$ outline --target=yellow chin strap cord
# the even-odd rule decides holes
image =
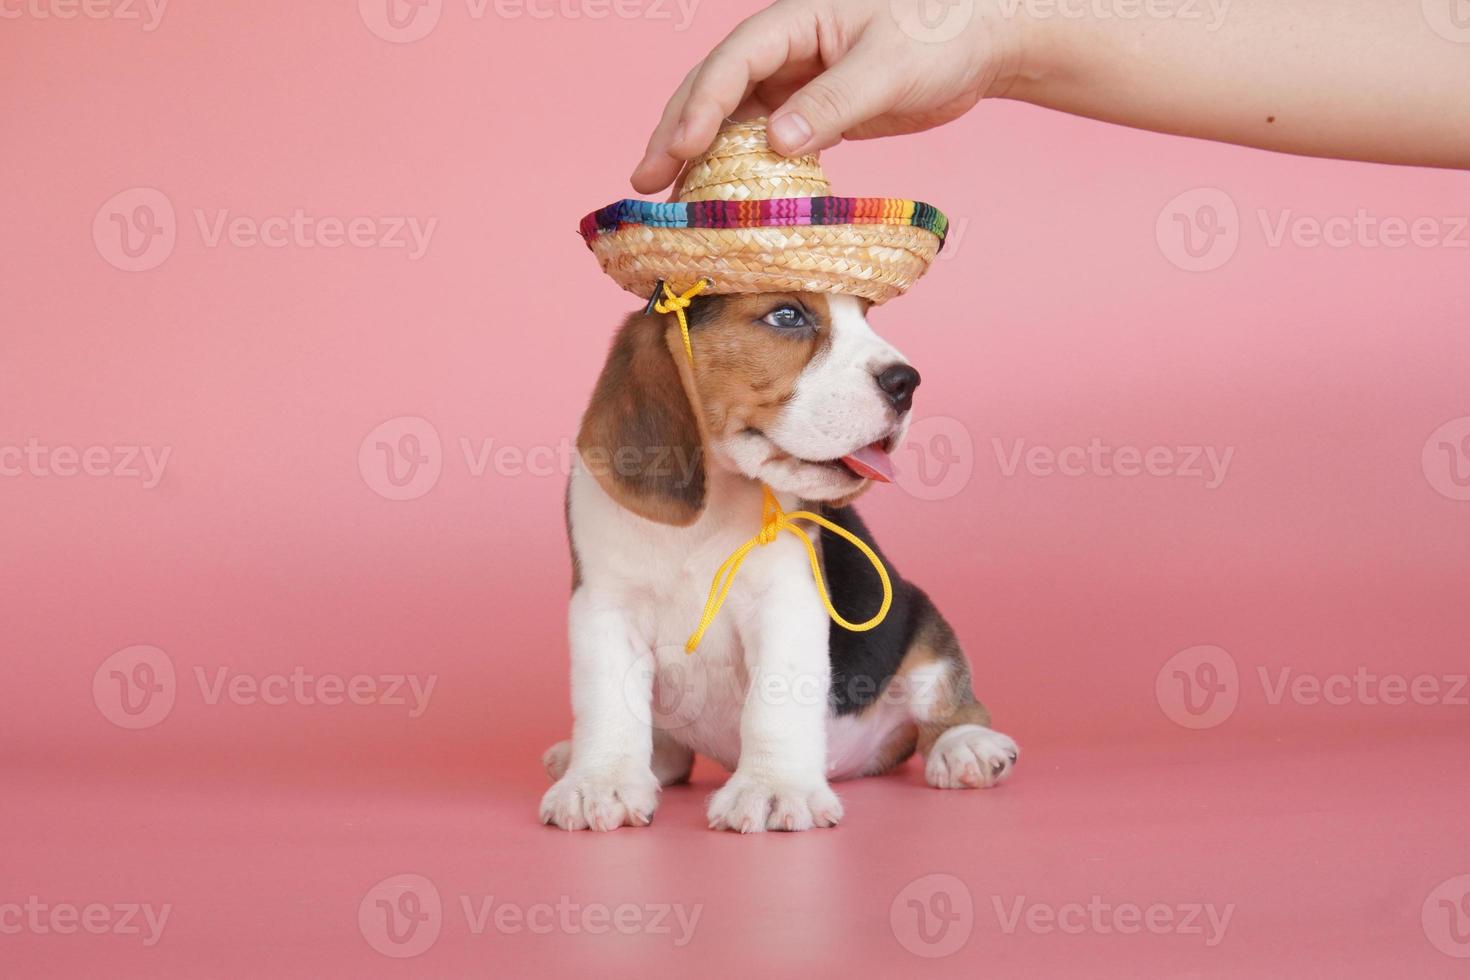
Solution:
[[[885,566],[870,546],[848,530],[820,515],[809,511],[784,512],[770,488],[762,484],[763,497],[761,529],[757,534],[738,548],[717,570],[698,626],[685,645],[687,655],[694,653],[726,599],[741,565],[752,549],[772,543],[783,529],[795,536],[806,549],[817,590],[832,621],[845,629],[856,632],[870,631],[884,621],[892,603],[892,584]],[[814,544],[796,521],[807,521],[826,529],[851,543],[869,560],[879,576],[883,591],[883,599],[877,613],[864,622],[855,624],[842,617],[832,604]],[[685,349],[692,366],[693,354],[685,311],[695,297],[711,284],[710,280],[702,279],[683,294],[677,294],[665,283],[660,284],[664,296],[653,305],[654,311],[661,314],[674,313],[677,317]]]

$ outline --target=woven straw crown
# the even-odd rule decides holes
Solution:
[[[703,278],[711,279],[710,293],[801,291],[852,294],[880,303],[904,292],[925,272],[942,245],[949,222],[929,204],[899,199],[834,197],[816,154],[787,159],[769,148],[765,119],[726,123],[707,152],[688,164],[678,180],[675,201],[664,204],[626,199],[595,212],[582,220],[581,233],[605,270],[622,287],[646,299],[662,280],[679,292]]]

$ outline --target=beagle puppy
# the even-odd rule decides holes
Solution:
[[[569,616],[573,736],[547,750],[542,761],[554,782],[540,804],[540,819],[561,828],[607,830],[650,823],[661,787],[688,780],[695,753],[703,753],[733,773],[707,803],[709,827],[747,832],[834,827],[844,811],[828,782],[886,772],[920,751],[927,783],[938,788],[990,788],[1010,776],[1019,754],[1015,741],[989,727],[989,714],[972,692],[970,668],[953,631],[924,592],[889,568],[894,598],[886,619],[868,632],[851,632],[829,621],[803,542],[787,533],[752,551],[697,651],[688,655],[683,644],[700,619],[708,585],[726,558],[761,529],[762,483],[772,489],[783,510],[814,509],[879,550],[850,503],[873,482],[891,479],[889,456],[905,436],[919,373],[866,323],[867,301],[849,296],[807,292],[697,296],[687,311],[694,358],[687,357],[676,317],[647,312],[629,316],[616,337],[580,427],[566,507],[574,570]],[[866,618],[879,608],[882,584],[866,558],[827,529],[810,530],[834,608],[847,617]]]

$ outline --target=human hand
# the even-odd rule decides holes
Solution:
[[[949,122],[968,111],[983,97],[1002,94],[1014,75],[1019,58],[1019,20],[1003,17],[984,0],[976,0],[956,36],[936,32],[927,7],[934,0],[783,0],[747,19],[692,70],[670,100],[631,181],[640,193],[655,193],[671,184],[684,162],[707,149],[724,119],[770,115],[769,136],[773,148],[789,157],[826,148],[846,138],[859,139],[917,132]]]
[[[922,131],[959,118],[984,97],[1001,96],[1128,126],[1315,156],[1470,169],[1470,101],[1463,97],[1470,59],[1430,14],[1454,0],[1385,4],[1378,0],[1170,0],[1145,5],[1127,0],[780,0],[741,24],[692,70],[670,100],[631,181],[638,191],[651,194],[671,184],[684,162],[707,149],[723,119],[770,115],[769,139],[776,150],[789,156],[826,148],[840,141]],[[1331,16],[1331,40],[1301,44]],[[1412,66],[1413,84],[1405,83],[1406,66]]]

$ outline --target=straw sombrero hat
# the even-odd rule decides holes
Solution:
[[[800,291],[850,294],[881,303],[906,291],[927,269],[943,244],[949,221],[931,205],[902,199],[834,197],[815,154],[786,159],[767,143],[765,118],[746,122],[726,122],[708,151],[689,163],[680,177],[674,202],[661,203],[624,199],[584,217],[579,231],[605,270],[620,286],[644,298],[651,296],[663,281],[677,292],[704,279],[709,293]]]

